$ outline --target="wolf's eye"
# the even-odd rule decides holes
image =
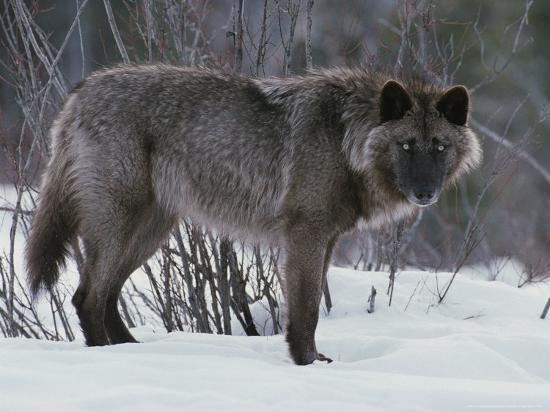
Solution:
[[[445,146],[441,145],[438,145],[437,147],[437,151],[439,152],[443,152],[445,150]]]
[[[402,145],[402,149],[406,151],[409,151],[410,149],[410,145],[407,143],[403,143]]]

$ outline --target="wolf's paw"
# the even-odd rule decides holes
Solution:
[[[334,362],[332,359],[316,351],[309,351],[300,355],[293,354],[293,358],[297,365],[307,365],[311,364],[316,361],[320,361],[328,363]]]
[[[318,353],[317,358],[317,360],[329,363],[333,362],[333,360],[331,358],[327,357],[321,353]]]

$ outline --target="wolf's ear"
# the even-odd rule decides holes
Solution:
[[[381,124],[391,120],[397,120],[402,118],[408,110],[412,108],[413,104],[409,95],[401,84],[393,80],[389,80],[384,85],[381,92],[380,103],[380,114]]]
[[[436,105],[437,110],[442,114],[443,114],[448,121],[454,124],[462,126],[466,124],[469,111],[469,94],[467,90],[464,86],[454,86],[445,92]]]

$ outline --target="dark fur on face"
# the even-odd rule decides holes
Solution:
[[[350,127],[348,131],[353,138],[353,151],[350,155],[352,164],[359,173],[365,173],[371,183],[384,191],[385,195],[380,196],[396,200],[405,199],[416,206],[424,207],[435,203],[442,191],[454,182],[462,174],[477,166],[481,158],[481,150],[477,138],[467,126],[470,101],[467,90],[462,86],[455,86],[443,91],[432,85],[416,81],[402,81],[389,80],[379,86],[379,103],[380,111],[377,125],[372,126],[372,120],[366,124],[353,118],[357,114],[349,115]],[[358,132],[366,135],[361,142]]]

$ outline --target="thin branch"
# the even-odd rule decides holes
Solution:
[[[541,319],[545,319],[549,310],[550,310],[550,298],[549,298],[544,307],[540,317]]]
[[[308,0],[306,7],[306,16],[307,20],[306,31],[306,42],[305,46],[306,64],[306,69],[312,69],[313,65],[312,56],[311,33],[312,27],[312,11],[314,3],[314,0]]]
[[[506,149],[517,154],[519,158],[525,161],[543,177],[548,184],[550,184],[550,172],[533,157],[530,154],[518,147],[503,136],[491,129],[483,125],[475,119],[470,118],[470,124],[481,133]]]
[[[129,64],[130,60],[123,42],[120,35],[116,22],[113,12],[110,0],[104,0],[104,5],[110,27],[118,49],[121,56],[125,64]]]
[[[239,0],[239,4],[237,14],[236,32],[235,39],[235,47],[236,51],[235,56],[235,62],[234,67],[236,72],[240,73],[242,69],[243,49],[243,22],[244,4],[244,0]]]

